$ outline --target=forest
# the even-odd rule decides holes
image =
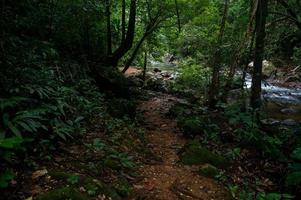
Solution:
[[[210,200],[301,200],[301,0],[1,0],[0,83],[0,200]]]

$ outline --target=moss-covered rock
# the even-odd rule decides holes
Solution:
[[[219,155],[214,153],[203,147],[202,147],[200,143],[196,141],[193,141],[185,146],[182,152],[181,159],[182,163],[186,165],[192,165],[205,164],[207,163],[219,168],[226,168],[229,164],[229,162],[223,157]]]
[[[133,101],[132,101],[125,99],[121,99],[116,98],[109,100],[108,108],[108,112],[114,117],[121,118],[125,116],[127,116],[131,118],[134,118],[136,114],[136,103]]]
[[[51,171],[47,174],[53,178],[57,180],[66,180],[70,177],[75,175],[73,174],[68,172],[56,171]]]
[[[217,168],[214,166],[210,164],[206,164],[202,166],[201,166],[199,171],[200,175],[202,175],[209,178],[213,178],[218,175],[219,172]]]
[[[75,175],[71,173],[67,172],[53,171],[54,172],[49,172],[49,175],[54,179],[64,181],[69,184],[70,181],[68,181],[69,178],[75,176],[79,176],[79,180],[75,183],[74,182],[74,187],[82,187],[86,190],[85,194],[87,196],[92,196],[92,197],[96,196],[100,194],[105,194],[105,195],[110,197],[114,200],[118,200],[121,199],[120,195],[114,187],[99,180],[84,176]],[[51,197],[53,196],[52,192],[48,192],[46,197],[50,196]],[[54,190],[54,194],[56,192],[60,193],[60,189]],[[62,192],[64,193],[60,195],[62,195],[69,192],[69,188],[66,193],[64,189]],[[71,199],[73,200],[73,198],[65,198],[67,199]],[[65,189],[67,188],[62,188]],[[71,189],[74,190],[76,189]],[[64,199],[63,197],[62,200]]]
[[[63,187],[65,188],[56,189],[40,195],[35,199],[40,200],[89,200],[90,198],[85,194],[80,192],[74,188],[70,187]]]
[[[203,132],[203,125],[200,119],[201,118],[195,117],[190,117],[188,118],[182,118],[178,120],[178,124],[180,128],[181,128],[185,135],[190,136],[192,136],[200,134]]]

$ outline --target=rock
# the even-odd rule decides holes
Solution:
[[[214,166],[210,164],[206,164],[202,166],[201,165],[199,172],[202,175],[209,178],[215,178],[216,174],[217,176],[219,172],[217,168]]]
[[[160,75],[165,78],[167,78],[171,77],[171,73],[169,72],[162,72]]]
[[[265,125],[279,125],[280,123],[280,121],[272,118],[268,118],[270,119],[265,119],[261,120],[261,123]]]
[[[294,126],[298,124],[295,120],[291,119],[287,119],[283,121],[282,120],[281,124],[287,126]]]
[[[152,70],[156,73],[161,72],[161,70],[157,68],[155,68]]]
[[[127,116],[133,119],[135,117],[136,113],[136,103],[133,101],[127,99],[117,98],[112,98],[114,99],[110,99],[108,106],[108,111],[113,117],[122,118],[125,116]]]
[[[280,110],[282,111],[280,112],[285,113],[289,113],[287,114],[293,113],[297,113],[298,111],[292,108],[285,108]]]
[[[275,66],[272,62],[265,60],[264,59],[263,64],[262,74],[264,78],[269,78],[272,74],[277,72],[277,70]],[[250,62],[252,63],[249,63],[248,67],[253,68],[254,66],[254,62]]]
[[[200,143],[196,141],[191,142],[186,145],[185,145],[182,151],[181,158],[181,162],[186,165],[192,165],[205,164],[207,163],[219,168],[226,168],[229,166],[229,162],[223,157],[220,155],[214,153],[203,147],[202,147]]]

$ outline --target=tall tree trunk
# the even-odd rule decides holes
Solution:
[[[211,65],[213,69],[212,74],[212,78],[210,87],[209,92],[209,96],[208,103],[210,108],[214,108],[216,105],[218,101],[219,95],[220,79],[219,75],[220,71],[220,67],[221,49],[222,42],[224,35],[225,27],[228,14],[229,4],[229,0],[224,0],[224,8],[220,27],[216,49],[213,60]]]
[[[122,27],[121,29],[122,33],[122,37],[121,42],[122,44],[125,40],[126,32],[126,0],[122,0],[122,18],[121,22],[122,20],[122,25],[121,25]]]
[[[178,31],[179,34],[181,31],[181,23],[179,9],[178,2],[179,1],[175,0],[176,11],[177,17]]]
[[[136,4],[137,0],[131,0],[130,11],[128,23],[128,26],[125,40],[121,44],[115,51],[112,55],[113,65],[116,66],[119,60],[131,49],[133,44],[135,31],[136,17],[136,9],[137,5]]]
[[[265,38],[266,34],[265,29],[266,20],[268,12],[268,0],[259,0],[258,7],[256,14],[256,39],[254,59],[254,65],[252,81],[251,96],[250,102],[253,109],[260,108],[261,104],[261,92],[262,70],[262,65],[264,54],[264,46]]]
[[[107,33],[107,56],[110,56],[112,53],[112,40],[111,23],[111,17],[110,4],[110,0],[106,0],[105,2],[106,8],[106,19],[107,31],[106,35]]]
[[[135,49],[134,49],[132,54],[128,61],[127,61],[123,70],[122,71],[124,74],[130,66],[134,60],[139,51],[140,48],[145,40],[149,34],[146,32],[139,41],[136,46]]]

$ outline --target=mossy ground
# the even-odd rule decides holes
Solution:
[[[194,141],[185,145],[183,152],[181,155],[181,161],[183,164],[190,165],[206,164],[207,163],[219,168],[225,168],[229,166],[229,162],[223,157],[220,155],[214,153],[203,147],[202,146],[199,142],[195,141]]]

